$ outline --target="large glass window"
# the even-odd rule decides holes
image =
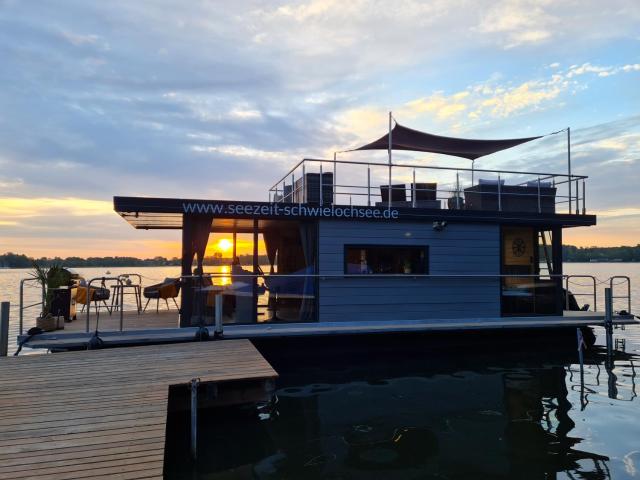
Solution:
[[[372,245],[345,245],[345,274],[352,274],[428,274],[428,246]]]

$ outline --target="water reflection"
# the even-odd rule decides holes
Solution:
[[[366,349],[359,353],[325,348],[313,355],[306,347],[304,355],[278,355],[278,347],[264,352],[281,374],[276,402],[256,412],[256,408],[213,410],[204,414],[200,447],[206,454],[201,456],[197,468],[187,474],[214,479],[237,478],[350,478],[419,479],[442,478],[570,478],[605,479],[635,471],[634,452],[640,450],[636,423],[635,357],[618,351],[614,362],[607,364],[604,349],[595,347],[585,356],[584,383],[580,378],[574,346],[557,350],[519,349],[490,354],[485,350],[460,353],[460,349],[437,351],[417,345],[402,349]],[[181,478],[188,465],[186,450],[171,445],[167,473],[170,478]]]

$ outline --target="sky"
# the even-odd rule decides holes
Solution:
[[[597,227],[566,229],[563,242],[581,246],[640,244],[640,4],[637,0],[579,1],[476,0],[256,2],[83,1],[35,1],[0,0],[0,253],[10,251],[36,256],[133,255],[143,257],[179,255],[180,232],[136,231],[113,212],[112,197],[118,195],[254,200],[267,200],[268,188],[296,162],[305,157],[329,157],[334,153],[384,135],[389,111],[404,125],[438,134],[474,138],[504,138],[544,134],[571,126],[573,173],[587,175],[587,211],[598,215]],[[561,133],[478,161],[477,167],[566,172],[566,139]],[[426,164],[468,167],[468,161],[429,154],[404,155]],[[372,158],[384,161],[384,151]]]

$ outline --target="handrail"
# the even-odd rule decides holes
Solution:
[[[88,333],[90,330],[90,321],[91,299],[91,290],[90,292],[91,283],[96,280],[101,280],[103,283],[107,281],[116,281],[121,288],[124,282],[118,277],[96,277],[89,280],[85,286],[78,286],[78,288],[85,288],[86,290],[87,311],[86,320],[86,332]],[[120,318],[119,331],[123,332],[123,316],[124,308],[120,308]],[[123,288],[118,289],[120,296],[120,305],[124,305]],[[100,308],[96,306],[96,309]]]
[[[474,198],[497,197],[498,211],[502,211],[507,198],[530,198],[537,197],[537,208],[533,204],[527,208],[541,213],[549,207],[542,204],[542,199],[553,198],[553,205],[568,204],[570,214],[586,214],[586,182],[587,176],[574,174],[508,170],[480,169],[461,167],[449,167],[399,163],[363,162],[332,159],[311,159],[307,158],[300,161],[268,189],[269,201],[291,203],[306,203],[306,185],[307,162],[316,164],[322,174],[324,164],[333,164],[333,181],[328,183],[320,176],[320,194],[323,194],[323,187],[332,188],[333,203],[338,204],[337,196],[348,196],[350,206],[352,197],[367,197],[367,205],[371,205],[371,195],[378,197],[382,195],[371,191],[371,167],[409,169],[413,170],[413,185],[416,179],[416,170],[424,170],[447,171],[456,174],[455,190],[441,188],[436,190],[436,201],[455,200],[455,210],[463,207],[459,204],[462,192],[473,194]],[[476,186],[473,181],[474,175],[481,173],[502,176],[514,175],[518,177],[515,184],[508,186],[521,187],[526,184],[534,189],[537,181],[537,194],[512,191],[498,183],[497,193],[486,189],[474,189],[460,188],[460,173],[471,172],[471,186]],[[366,185],[345,185],[337,183],[335,176],[337,164],[366,167]],[[545,180],[550,180],[554,189],[567,184],[567,192],[545,193],[541,184]],[[415,192],[426,191],[434,192],[432,188],[407,188],[403,186],[400,190],[410,190],[411,206],[416,207]],[[456,195],[450,198],[439,198],[438,192],[446,192]],[[302,165],[302,177],[296,178],[296,173]],[[570,187],[575,182],[575,194]],[[402,174],[404,182],[407,183],[406,175]],[[391,207],[391,195],[389,195],[389,207]],[[324,199],[320,198],[318,202],[322,205]],[[582,180],[582,191],[578,188]],[[473,209],[483,209],[480,205]],[[523,177],[531,179],[524,182]],[[572,208],[575,203],[575,212]]]
[[[567,177],[573,179],[585,179],[589,178],[588,176],[572,174],[570,175],[566,174],[542,172],[531,172],[508,170],[503,170],[481,169],[462,167],[447,167],[426,165],[397,163],[377,162],[363,162],[344,160],[323,159],[311,158],[305,158],[300,161],[268,189],[270,191],[285,180],[301,165],[306,162],[315,162],[335,164],[361,165],[368,166],[411,168],[440,170],[459,171],[489,173],[503,173],[540,176],[559,177]]]
[[[46,293],[44,284],[42,287],[42,298],[41,302],[29,305],[25,307],[24,304],[24,284],[27,282],[38,282],[38,279],[34,278],[26,278],[20,280],[19,297],[20,301],[19,314],[19,331],[21,336],[24,331],[23,311],[29,308],[39,305],[44,305],[45,301]]]
[[[589,275],[565,275],[565,289],[566,305],[567,311],[569,308],[569,278],[587,278],[592,280],[593,284],[593,293],[576,293],[572,292],[572,296],[592,296],[593,300],[593,308],[594,312],[597,311],[597,281],[595,276]]]
[[[612,300],[617,298],[618,299],[622,299],[626,298],[628,303],[627,313],[631,313],[631,284],[630,277],[621,275],[616,275],[609,278],[610,287],[612,294]],[[623,279],[624,281],[618,284],[627,283],[627,296],[618,296],[620,297],[613,296],[613,288],[615,284],[613,283],[614,279]]]

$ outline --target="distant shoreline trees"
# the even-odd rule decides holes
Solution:
[[[169,259],[161,256],[144,259],[133,257],[91,257],[85,258],[77,257],[33,258],[25,255],[8,252],[0,256],[0,268],[32,268],[34,261],[43,266],[49,266],[56,263],[72,268],[89,267],[138,267],[161,266],[181,266],[181,258],[174,257]],[[610,247],[577,247],[569,245],[563,245],[563,261],[568,262],[640,262],[640,243],[634,247],[630,246]],[[231,261],[231,257],[222,257],[218,252],[215,256],[205,257],[204,264],[208,266],[228,265]],[[239,255],[240,260],[243,265],[250,265],[253,261],[251,254]],[[258,260],[260,264],[268,264],[268,259],[266,255],[260,255]]]
[[[162,266],[181,266],[181,258],[174,257],[169,259],[161,256],[157,256],[152,258],[142,259],[134,257],[91,257],[85,258],[77,257],[33,258],[25,255],[8,252],[0,256],[0,268],[31,268],[35,262],[43,266],[49,266],[56,263],[71,268],[94,267],[139,267]],[[223,257],[219,255],[204,258],[204,264],[208,266],[226,265],[230,264],[232,259]],[[250,265],[253,261],[253,257],[250,253],[245,255],[239,255],[240,262],[244,265]],[[261,264],[269,263],[266,255],[260,255],[258,259]]]

